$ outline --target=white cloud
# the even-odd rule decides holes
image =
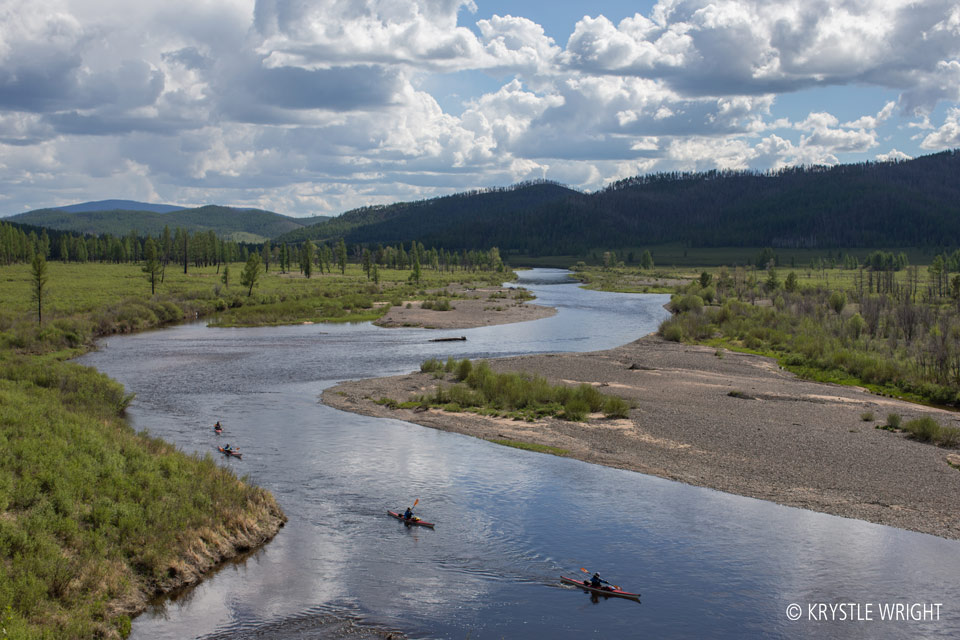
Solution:
[[[940,128],[926,136],[921,143],[921,148],[929,150],[939,150],[960,147],[960,108],[955,108],[950,109],[945,119],[944,123]]]
[[[0,195],[6,203],[82,199],[155,196],[167,201],[244,203],[298,213],[329,213],[360,205],[420,197],[544,176],[589,189],[643,171],[709,168],[773,168],[796,163],[833,163],[869,153],[882,141],[891,151],[876,158],[960,146],[960,12],[954,0],[660,0],[648,17],[638,13],[615,23],[604,17],[602,0],[590,16],[570,25],[569,38],[555,43],[521,3],[513,14],[474,21],[474,0],[142,0],[7,0],[0,5]],[[874,92],[854,117],[835,103],[852,97],[859,87],[887,88],[881,99]],[[489,75],[486,93],[460,85],[442,96],[444,78]],[[809,87],[821,87],[830,102],[784,105]],[[953,106],[939,128],[929,122],[943,101]],[[462,114],[443,112],[455,89]]]
[[[903,161],[912,159],[913,157],[894,148],[884,154],[877,154],[875,157],[877,161],[884,162]]]

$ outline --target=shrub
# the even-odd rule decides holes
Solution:
[[[903,425],[904,430],[910,433],[911,437],[923,442],[930,442],[938,439],[941,427],[934,419],[928,416],[926,416],[909,421]]]
[[[608,418],[626,418],[629,416],[630,404],[623,399],[615,396],[610,396],[605,401],[603,409],[604,415]]]
[[[562,412],[559,417],[562,419],[570,421],[584,421],[590,410],[589,404],[582,399],[572,398],[564,404],[563,414]]]
[[[470,360],[465,358],[458,363],[455,376],[458,381],[464,381],[470,376],[473,366]]]
[[[442,372],[444,367],[442,363],[438,359],[434,358],[429,358],[422,363],[420,369],[422,373]]]
[[[960,429],[949,426],[942,426],[938,434],[937,442],[941,447],[953,448],[960,444]]]
[[[660,326],[660,333],[663,338],[669,341],[682,342],[683,338],[683,330],[680,324],[674,321],[668,320]]]
[[[901,416],[898,414],[888,414],[886,418],[886,426],[892,429],[899,429],[901,426]]]
[[[862,421],[867,422],[871,422],[875,420],[875,414],[871,411],[867,411],[860,415]]]

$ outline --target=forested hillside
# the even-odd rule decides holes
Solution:
[[[255,209],[240,209],[222,206],[210,205],[202,207],[165,212],[130,210],[70,211],[63,209],[41,209],[10,217],[5,221],[64,231],[95,235],[109,234],[123,236],[135,231],[143,235],[159,235],[166,226],[171,229],[181,227],[193,233],[213,231],[217,236],[241,242],[259,242],[301,228],[306,224],[316,223],[320,218],[310,218],[302,222],[297,219],[272,212]]]
[[[598,247],[615,248],[680,243],[693,247],[726,247],[857,248],[920,246],[953,246],[960,237],[960,151],[954,150],[903,162],[791,168],[769,173],[722,171],[658,174],[622,180],[594,194],[582,194],[551,183],[525,183],[511,188],[467,193],[424,201],[361,209],[281,237],[280,241],[328,241],[342,237],[349,243],[388,243],[416,241],[458,249],[485,246],[532,255],[577,255]]]

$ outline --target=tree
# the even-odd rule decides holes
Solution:
[[[48,280],[47,263],[41,251],[37,251],[34,255],[31,265],[31,273],[33,278],[32,287],[32,298],[37,302],[38,320],[38,324],[42,324],[42,309],[44,289]]]
[[[795,292],[798,287],[798,279],[794,271],[790,271],[787,276],[784,284],[784,288],[789,292]]]
[[[300,263],[301,269],[308,280],[312,274],[314,255],[314,244],[308,239],[304,244],[301,250],[301,259]]]
[[[840,291],[834,291],[829,295],[828,304],[831,309],[839,315],[843,310],[846,305],[846,295]]]
[[[221,279],[225,286],[225,287],[229,288],[229,264],[225,264],[223,273]]]
[[[371,279],[371,274],[372,262],[371,253],[368,248],[364,248],[362,255],[362,266],[363,270],[367,276],[368,280]]]
[[[768,277],[765,283],[766,289],[771,292],[776,291],[780,286],[780,281],[777,273],[775,268],[771,266],[768,271]]]
[[[409,277],[409,281],[416,285],[420,285],[421,275],[421,266],[419,257],[414,251],[413,262],[413,268],[412,272]]]
[[[769,247],[764,248],[758,255],[755,262],[757,269],[766,269],[770,265],[771,261],[775,267],[778,263],[776,255],[773,249]]]
[[[654,265],[654,260],[653,262],[652,256],[649,250],[644,250],[640,260],[640,265],[642,269],[647,270],[652,269]]]
[[[337,258],[337,262],[340,268],[342,274],[345,274],[346,265],[347,261],[347,251],[345,243],[341,237],[337,245],[336,254]]]
[[[248,288],[248,297],[252,295],[252,290],[259,278],[260,274],[261,262],[258,252],[251,252],[241,275],[241,285]]]
[[[141,270],[147,274],[147,278],[151,285],[151,295],[155,295],[155,286],[163,268],[158,256],[156,245],[152,237],[147,239],[144,248],[144,265]]]

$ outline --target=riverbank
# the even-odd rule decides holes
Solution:
[[[440,381],[423,373],[343,383],[324,391],[323,401],[336,408],[379,417],[390,417],[485,439],[503,439],[566,449],[570,457],[787,505],[960,540],[960,472],[949,463],[950,450],[907,439],[904,435],[877,428],[889,414],[898,414],[905,420],[929,415],[943,424],[957,424],[957,414],[875,395],[857,388],[805,381],[781,369],[772,359],[700,346],[686,345],[648,336],[627,345],[602,352],[525,356],[488,361],[495,371],[524,371],[545,376],[551,383],[589,383],[635,403],[627,419],[592,418],[587,424],[549,418],[532,423],[433,410],[391,409],[375,402],[383,397],[402,402],[432,390]]]
[[[378,326],[390,328],[403,327],[416,327],[432,329],[463,329],[535,320],[552,316],[558,311],[554,308],[529,303],[530,295],[523,289],[511,287],[494,287],[470,288],[458,285],[450,285],[443,290],[455,297],[441,299],[447,302],[444,310],[429,308],[431,300],[425,305],[423,300],[410,301],[393,307],[380,319],[373,323]]]

